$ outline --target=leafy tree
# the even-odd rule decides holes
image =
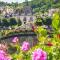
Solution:
[[[32,0],[31,4],[32,3],[31,5],[32,7],[35,12],[43,11],[47,11],[49,9],[54,7],[55,8],[60,6],[60,0]],[[35,11],[37,9],[39,8],[39,11]],[[34,9],[35,9],[35,10],[34,10]]]
[[[21,26],[22,24],[21,20],[19,18],[18,20],[18,26]]]
[[[41,26],[42,25],[42,21],[41,18],[37,18],[37,22],[36,20],[35,24]]]
[[[2,18],[2,26],[8,27],[9,25],[9,23],[5,17],[3,20]]]
[[[51,25],[52,24],[52,20],[51,17],[47,17],[45,18],[47,19],[43,20],[43,24],[46,25]]]
[[[10,18],[10,23],[9,21],[10,25],[10,26],[17,25],[17,22],[15,18]]]

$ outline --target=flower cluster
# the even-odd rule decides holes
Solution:
[[[30,45],[29,42],[24,41],[21,48],[23,51],[28,51],[30,49]]]
[[[18,42],[18,37],[14,37],[12,41],[14,43]]]
[[[1,42],[0,46],[0,50],[2,50],[6,51],[8,48],[7,44],[2,44]]]
[[[12,59],[8,56],[7,55],[5,51],[1,50],[0,51],[0,60],[10,60]]]
[[[47,60],[47,53],[41,49],[38,49],[34,51],[32,56],[32,60]]]

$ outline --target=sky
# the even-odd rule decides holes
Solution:
[[[0,0],[1,1],[11,3],[12,2],[16,2],[21,3],[25,1],[26,0]],[[30,1],[32,0],[28,0]]]

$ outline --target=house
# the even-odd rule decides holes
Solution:
[[[26,0],[26,5],[24,7],[22,12],[19,17],[22,22],[22,27],[26,29],[31,29],[32,26],[31,25],[32,23],[33,25],[36,19],[36,15],[35,17],[33,14],[32,8],[28,5],[28,0]]]
[[[49,9],[48,14],[48,16],[52,16],[54,12],[58,12],[59,10],[59,8],[51,8],[53,9]]]

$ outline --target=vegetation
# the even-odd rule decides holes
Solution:
[[[53,16],[52,27],[57,30],[58,29],[60,28],[59,24],[60,26],[60,17],[59,13],[55,13]]]
[[[18,26],[21,26],[22,24],[21,20],[19,18],[18,20]]]
[[[59,8],[60,6],[60,0],[32,0],[28,2],[29,6],[31,6],[34,12],[36,13],[37,12],[41,12],[48,11],[48,9],[53,8]],[[18,7],[20,7],[22,9],[25,4],[26,6],[26,3],[25,2],[21,3],[15,3],[11,2],[13,3],[8,3],[0,2],[1,5],[0,6],[9,6],[14,8],[14,9]]]
[[[15,18],[10,18],[10,25],[13,26],[13,25],[17,25],[17,22]]]
[[[37,18],[37,19],[35,23],[35,24],[41,26],[42,24],[43,23],[41,18]]]
[[[9,25],[9,23],[7,19],[5,18],[3,19],[2,20],[2,26],[8,27]]]
[[[32,39],[33,44],[33,46],[31,46],[30,41],[27,41],[27,39],[21,43],[20,38],[16,36],[11,39],[10,42],[6,42],[1,40],[0,43],[0,60],[60,60],[60,14],[59,12],[55,12],[51,17],[48,17],[48,16],[44,18],[40,17],[37,18],[35,24],[32,25],[32,28],[33,32],[37,35],[37,39],[38,40]],[[28,2],[29,4],[32,8],[34,12],[35,13],[39,12],[46,13],[44,12],[48,11],[48,9],[53,8],[60,8],[60,0],[33,0]],[[7,18],[4,18],[0,19],[0,27],[6,27],[4,28],[9,27],[21,26],[22,23],[20,19],[13,18],[9,18],[5,19]],[[17,33],[15,34],[23,33],[23,31],[12,29],[8,30],[0,30],[0,38],[3,36],[15,35],[13,34]],[[5,5],[6,7],[6,5],[11,6],[15,9],[16,8],[19,6],[20,8],[22,5],[22,8],[25,4],[25,2],[21,3],[22,4],[18,3],[20,4],[16,3],[11,4],[7,3],[1,2],[0,1],[1,5]],[[37,44],[34,45],[35,41],[38,41]],[[34,43],[33,41],[34,40]]]
[[[0,20],[0,26],[3,27],[7,27],[11,26],[11,27],[16,25],[21,26],[22,23],[20,19],[15,20],[17,19],[15,18],[6,19],[8,18],[3,18],[1,19]]]

